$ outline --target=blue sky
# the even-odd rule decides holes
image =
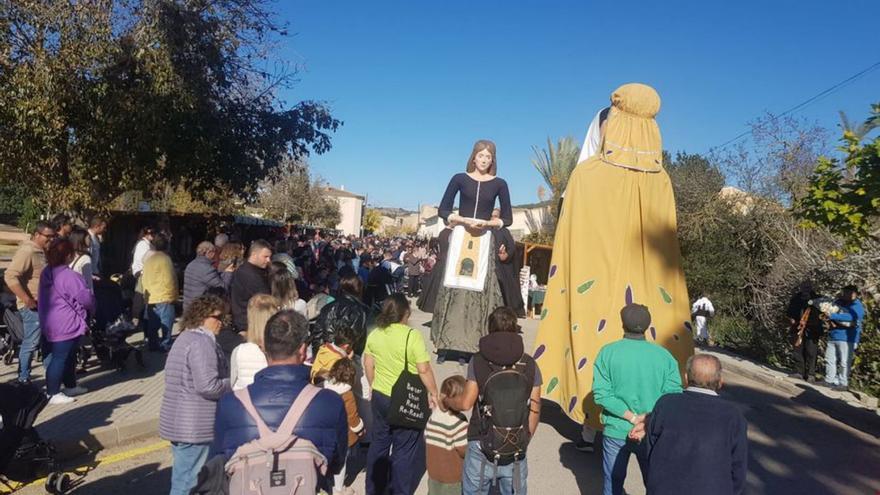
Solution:
[[[499,175],[509,182],[513,204],[535,202],[542,180],[531,164],[532,147],[569,134],[582,142],[588,122],[617,86],[631,81],[654,85],[663,100],[659,121],[666,149],[705,152],[744,131],[747,123],[766,112],[781,112],[880,60],[875,41],[880,0],[779,0],[722,2],[674,1],[416,1],[282,0],[275,5],[295,35],[284,40],[277,56],[300,66],[300,82],[279,96],[290,103],[305,99],[324,100],[344,124],[333,138],[333,150],[310,159],[314,171],[335,186],[368,195],[370,204],[414,209],[420,204],[438,202],[451,175],[463,170],[474,140],[492,138],[498,146]],[[795,114],[836,130],[839,109],[860,120],[866,116],[872,102],[880,102],[880,69]]]

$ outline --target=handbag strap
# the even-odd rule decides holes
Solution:
[[[409,372],[408,371],[408,343],[410,335],[412,331],[412,329],[410,328],[407,335],[404,352],[405,361],[403,373]]]

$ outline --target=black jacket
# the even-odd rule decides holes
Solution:
[[[234,272],[230,284],[230,302],[233,324],[237,331],[247,331],[247,306],[250,299],[257,294],[270,294],[271,291],[268,280],[268,271],[260,268],[254,265],[249,262],[245,262]]]
[[[365,345],[367,330],[367,323],[369,316],[369,308],[356,298],[348,294],[340,294],[335,301],[323,307],[312,328],[311,339],[313,346],[319,346],[328,342],[332,342],[337,329],[345,327],[354,329],[356,337],[353,347],[354,353],[361,355]]]
[[[685,494],[738,495],[744,492],[746,479],[748,454],[747,421],[736,406],[716,396],[692,391],[686,391],[680,394],[666,394],[658,400],[649,418],[645,440],[648,446],[649,466],[646,486],[648,495]]]

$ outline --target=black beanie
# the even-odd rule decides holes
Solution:
[[[643,333],[648,329],[651,323],[651,316],[647,307],[642,304],[631,303],[624,306],[620,313],[624,331],[632,333]]]

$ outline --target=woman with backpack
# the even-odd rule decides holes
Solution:
[[[515,311],[508,307],[499,307],[490,314],[488,321],[489,334],[480,340],[478,353],[473,356],[467,371],[467,383],[464,393],[454,398],[441,398],[447,407],[461,411],[473,408],[468,429],[468,443],[462,479],[462,494],[467,495],[488,494],[492,485],[498,484],[502,495],[525,495],[527,474],[526,449],[539,424],[542,376],[534,359],[525,353]]]
[[[366,494],[383,494],[390,485],[393,494],[413,494],[425,470],[424,422],[418,427],[395,426],[392,391],[397,383],[406,377],[406,373],[417,374],[428,393],[428,402],[431,408],[435,407],[437,398],[437,387],[422,333],[407,326],[411,307],[404,294],[396,293],[388,296],[384,301],[381,314],[376,318],[376,328],[368,335],[364,356],[364,366],[366,377],[372,388],[373,433],[367,457]]]

